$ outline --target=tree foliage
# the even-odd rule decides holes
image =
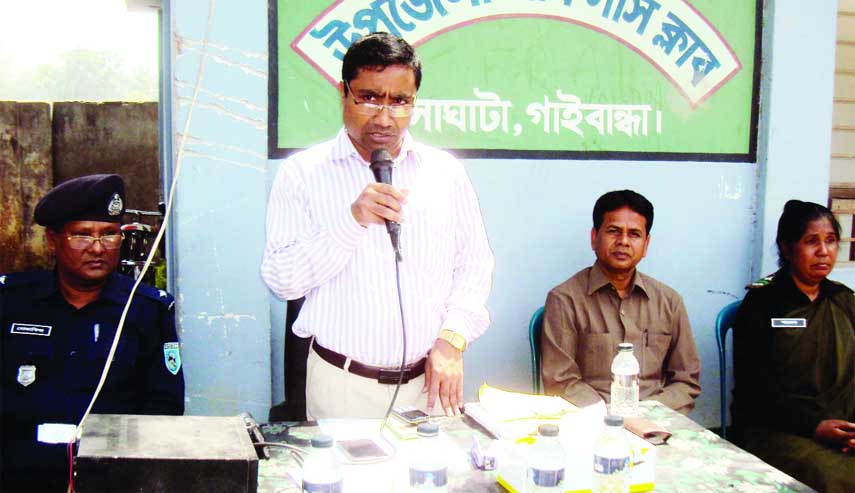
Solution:
[[[157,75],[143,69],[138,69],[132,72],[125,70],[122,60],[116,53],[86,49],[77,49],[67,51],[61,54],[57,63],[52,65],[41,65],[32,70],[17,74],[5,73],[0,79],[0,100],[25,101],[90,101],[94,102],[113,101],[126,101],[133,102],[158,100],[158,82]]]

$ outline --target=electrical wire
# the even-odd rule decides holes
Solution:
[[[128,312],[138,287],[145,275],[161,242],[170,220],[172,207],[182,164],[184,147],[200,90],[205,68],[207,46],[210,32],[212,28],[215,0],[210,0],[210,5],[205,32],[202,40],[199,66],[194,90],[177,151],[173,176],[169,192],[169,196],[164,213],[164,219],[152,245],[142,269],[132,287],[119,320],[110,350],[98,383],[88,406],[77,426],[73,437],[69,442],[69,452],[80,438],[83,426],[95,403],[106,380],[122,333]],[[68,492],[74,492],[73,483],[73,460],[69,462],[69,479]]]
[[[72,439],[67,445],[67,455],[69,463],[68,466],[69,470],[68,483],[67,491],[70,493],[74,491],[73,480],[73,446],[74,442]]]
[[[397,297],[401,321],[402,335],[402,353],[398,379],[393,396],[381,424],[381,431],[386,425],[388,419],[394,407],[402,382],[406,362],[407,342],[402,296],[401,292],[400,271],[400,266],[401,258],[399,249],[396,249],[395,256],[395,267],[396,277]]]
[[[290,444],[279,442],[259,442],[252,444],[256,447],[271,447],[284,448],[288,450],[290,454],[301,467],[307,454],[308,456],[308,451],[300,447]]]

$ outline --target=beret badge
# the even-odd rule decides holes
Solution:
[[[114,193],[108,206],[107,211],[110,216],[116,216],[121,214],[123,207],[123,203],[121,198],[118,193]]]

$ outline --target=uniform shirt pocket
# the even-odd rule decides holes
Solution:
[[[671,334],[656,333],[647,335],[647,345],[643,348],[643,355],[640,362],[643,366],[642,375],[648,376],[661,374],[663,369],[666,357],[668,353],[672,338]]]
[[[74,350],[70,352],[67,367],[65,374],[66,384],[70,388],[83,391],[93,391],[96,387],[107,361],[112,343],[112,334],[83,349]],[[133,378],[138,350],[138,342],[136,338],[123,335],[115,352],[105,385],[105,390],[129,384],[129,380]]]

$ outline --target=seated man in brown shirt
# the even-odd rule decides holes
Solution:
[[[610,367],[620,342],[631,342],[640,365],[640,399],[656,400],[685,415],[694,407],[694,400],[700,393],[699,377],[700,362],[682,298],[672,288],[636,270],[636,266],[647,253],[653,221],[653,206],[645,197],[631,190],[610,191],[600,197],[594,206],[591,245],[597,259],[593,266],[584,269],[550,291],[546,301],[542,338],[542,377],[546,393],[562,396],[576,405],[585,406],[601,400],[609,401],[611,378]]]

